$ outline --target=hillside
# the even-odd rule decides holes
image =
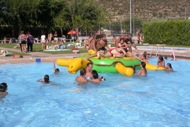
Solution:
[[[181,1],[175,0],[132,0],[133,6],[132,4],[133,10],[133,17],[138,19],[145,20],[150,20],[169,19],[184,19],[190,17],[190,0],[179,0]],[[118,20],[122,20],[127,19],[129,18],[130,10],[130,0],[95,0],[107,10],[113,20],[117,21]]]

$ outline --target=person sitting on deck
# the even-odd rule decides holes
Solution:
[[[53,49],[57,50],[55,49],[65,49],[66,47],[64,44],[63,40],[62,39],[59,43],[59,44],[54,45],[53,48]]]
[[[16,58],[23,58],[23,55],[17,55],[15,54],[11,57]]]

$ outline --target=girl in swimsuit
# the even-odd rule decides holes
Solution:
[[[166,67],[165,68],[166,72],[167,71],[173,72],[173,69],[171,63],[167,63]]]
[[[124,38],[121,38],[118,44],[117,45],[118,48],[128,48],[128,45],[124,42]]]
[[[163,56],[159,56],[157,64],[157,67],[161,67],[165,68],[165,64]]]
[[[141,66],[140,64],[141,68],[141,69],[137,74],[137,75],[142,76],[146,76],[147,75],[146,64],[145,62],[141,62]]]
[[[117,57],[124,57],[126,54],[125,50],[122,49],[124,48],[112,48],[111,50],[110,48],[106,54],[100,54],[101,56],[106,57],[112,57],[110,56]]]

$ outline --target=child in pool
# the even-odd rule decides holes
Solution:
[[[146,64],[145,62],[141,62],[141,66],[140,64],[141,69],[142,70],[138,71],[137,75],[142,76],[146,76],[147,75]]]
[[[90,80],[91,82],[97,84],[105,80],[102,76],[100,79],[96,70],[92,70],[93,79]]]
[[[167,71],[173,72],[173,69],[171,63],[167,63],[165,69]]]
[[[50,83],[49,77],[50,76],[46,74],[44,77],[44,78],[37,80],[39,82]]]
[[[55,61],[54,64],[54,73],[56,73],[60,72],[59,68],[56,68]]]
[[[0,84],[0,96],[4,96],[8,94],[7,89],[7,84],[3,82],[3,83]]]
[[[158,58],[157,67],[161,67],[165,68],[165,62],[163,56],[159,56]]]

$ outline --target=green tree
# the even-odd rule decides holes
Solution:
[[[13,27],[14,30],[18,32],[21,30],[26,30],[34,28],[38,28],[42,29],[46,31],[57,29],[57,28],[69,30],[67,29],[76,29],[76,30],[80,29],[84,30],[85,29],[92,29],[99,22],[105,19],[106,17],[104,12],[100,6],[93,0],[73,0],[69,1],[63,0],[3,0],[5,1],[0,1],[0,7],[5,6],[7,7],[6,11],[0,11],[0,23],[6,25]]]
[[[0,21],[0,25],[5,25],[6,23],[5,19],[7,14],[7,8],[5,2],[6,1],[0,1],[0,18],[1,16]]]
[[[40,12],[38,14],[38,19],[39,23],[44,29],[49,30],[53,29],[57,26],[63,27],[64,25],[65,27],[66,22],[64,21],[65,19],[65,13],[66,15],[65,8],[66,8],[65,5],[65,1],[63,0],[40,0],[39,7],[38,5],[38,10],[40,10]]]
[[[71,23],[70,24],[71,28],[76,30],[83,29],[92,29],[95,25],[96,24],[102,20],[104,20],[106,18],[105,13],[102,9],[95,1],[91,0],[72,0],[67,2],[68,6],[69,14],[71,16],[67,17],[70,18]]]
[[[38,20],[37,13],[40,11],[37,9],[38,3],[39,5],[39,0],[32,0],[28,1],[20,0],[6,0],[7,10],[7,16],[6,14],[7,19],[5,19],[7,24],[10,26],[12,25],[15,30],[20,31],[20,30],[25,28],[29,26],[30,25],[37,25],[37,18]]]

